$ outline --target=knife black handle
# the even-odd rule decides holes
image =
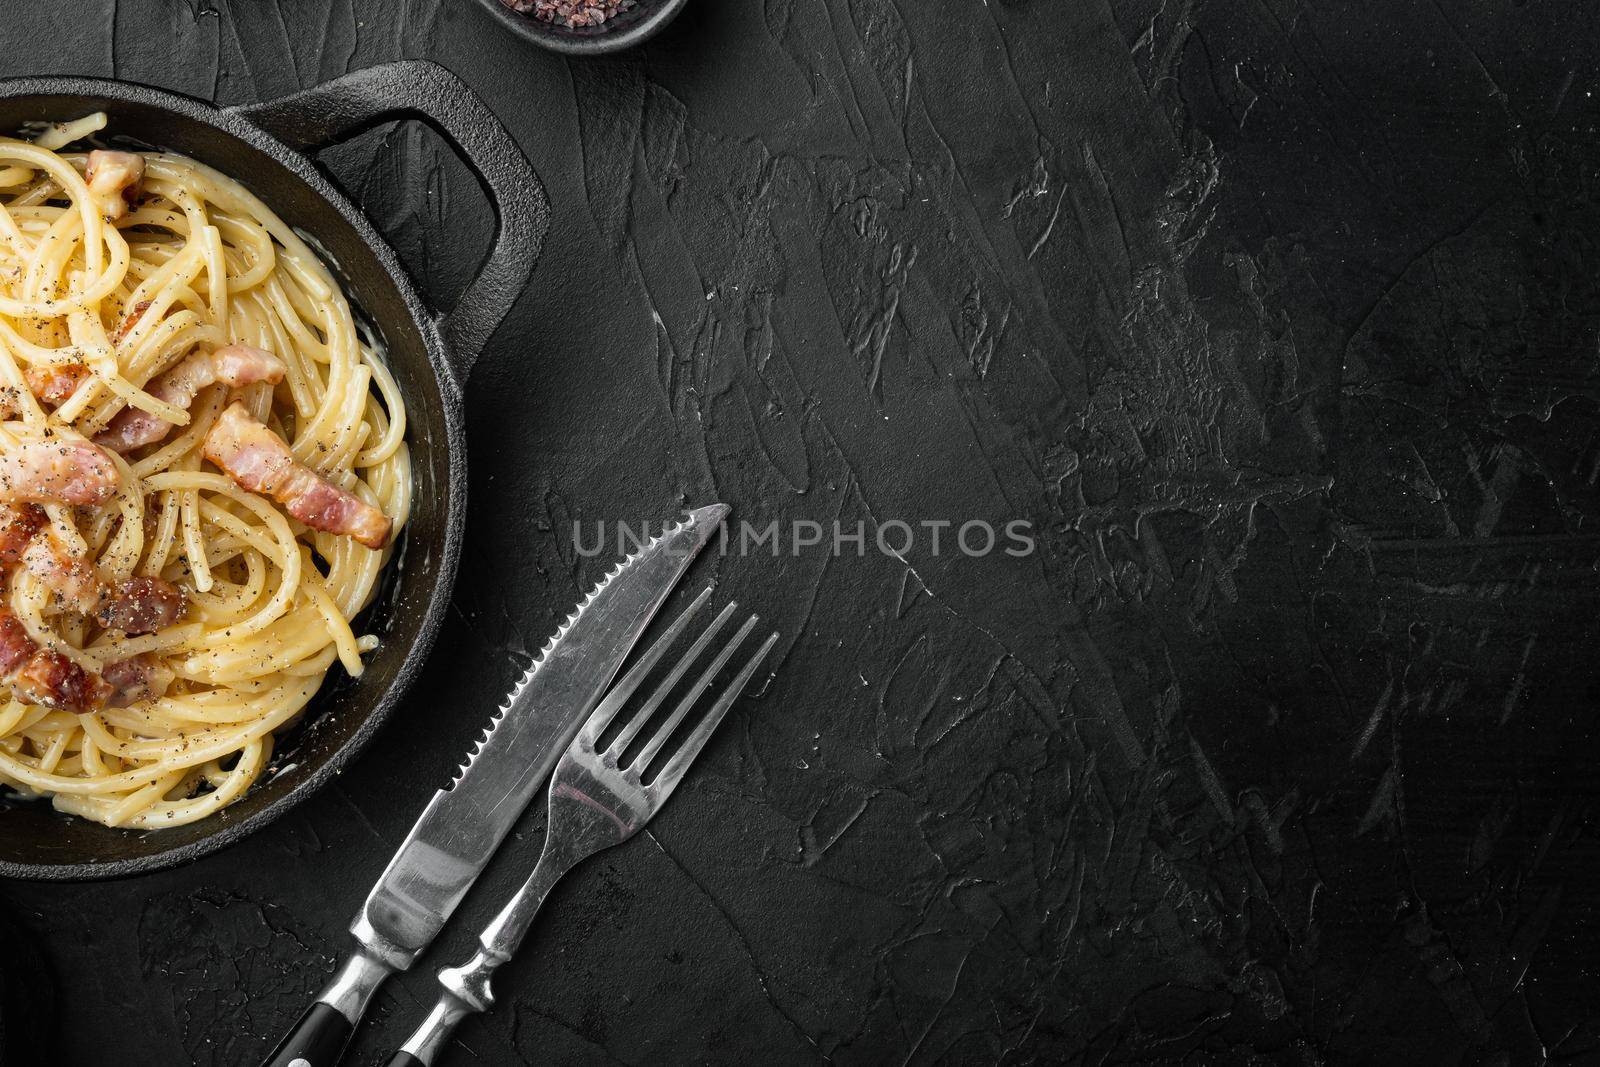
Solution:
[[[265,1063],[264,1067],[336,1067],[354,1030],[350,1021],[332,1006],[318,1001],[310,1006],[295,1026]]]
[[[426,1067],[423,1061],[410,1054],[399,1050],[388,1062],[386,1067]]]
[[[334,978],[265,1063],[263,1067],[337,1067],[358,1021],[363,1017],[376,990],[397,968],[362,944],[348,958]]]

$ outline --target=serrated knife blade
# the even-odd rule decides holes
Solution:
[[[729,509],[718,503],[695,510],[612,569],[576,607],[503,702],[449,786],[437,792],[376,883],[350,929],[360,946],[267,1064],[282,1067],[302,1061],[315,1067],[335,1062],[376,989],[388,975],[407,968],[439,932],[549,774],[586,717],[599,702],[637,640],[698,553],[715,534]]]

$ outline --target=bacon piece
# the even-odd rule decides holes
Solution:
[[[27,392],[43,402],[58,406],[73,394],[77,388],[89,375],[89,369],[81,364],[28,366],[23,372]],[[22,409],[20,400],[23,390],[10,386],[2,386],[0,390],[0,417],[9,419],[17,417]]]
[[[381,511],[320,477],[316,472],[295,460],[286,442],[253,416],[237,401],[224,411],[205,438],[201,453],[245,489],[269,495],[283,504],[287,512],[311,528],[351,536],[369,548],[378,549],[386,543],[393,523]]]
[[[18,562],[34,536],[43,526],[47,518],[43,510],[33,503],[19,506],[0,504],[0,564],[9,566]]]
[[[38,647],[19,620],[8,611],[0,607],[0,677],[8,677],[22,666],[38,651]]]
[[[107,664],[102,669],[101,674],[110,691],[105,702],[112,707],[127,707],[158,698],[166,693],[176,675],[158,657],[145,653]]]
[[[153,633],[177,621],[184,611],[185,601],[180,590],[169,582],[157,577],[138,576],[123,580],[111,588],[103,589],[101,602],[96,618],[103,627],[134,635]]]
[[[63,439],[26,442],[0,454],[0,501],[84,505],[99,505],[115,495],[119,484],[119,473],[111,458],[101,449],[88,442]]]
[[[82,614],[92,614],[100,607],[102,583],[97,572],[88,561],[68,554],[53,537],[47,534],[33,539],[24,550],[21,557],[24,568],[39,579],[55,596],[62,606]]]
[[[151,395],[175,406],[187,408],[202,389],[219,382],[235,388],[263,382],[275,384],[282,380],[287,368],[274,354],[249,346],[235,343],[208,353],[194,353],[146,387]],[[130,407],[120,412],[94,441],[101,446],[122,454],[161,440],[172,430],[172,424],[151,413]]]
[[[215,380],[236,388],[263,382],[276,384],[282,380],[286,372],[285,364],[274,354],[265,350],[244,344],[231,344],[213,351],[210,358]]]
[[[30,636],[21,622],[7,610],[0,608],[0,677],[9,682],[17,699],[24,703],[81,713],[103,706],[112,694],[112,688],[97,675],[78,666],[61,653],[41,648]]]
[[[71,555],[49,534],[34,537],[21,552],[22,565],[54,594],[60,606],[83,615],[94,615],[101,626],[133,635],[151,633],[170,625],[182,615],[186,604],[183,595],[177,587],[161,578],[140,576],[125,579],[113,585],[102,581],[94,566],[87,560]]]
[[[90,375],[90,369],[82,363],[30,366],[24,372],[24,377],[31,392],[40,400],[53,405],[59,405],[69,398]]]
[[[24,703],[40,705],[60,710],[82,713],[104,706],[112,690],[99,676],[78,666],[61,653],[50,650],[39,650],[11,679],[12,692]]]
[[[8,610],[0,606],[0,682],[9,683],[18,701],[78,713],[88,712],[107,706],[126,707],[163,696],[176,676],[158,657],[147,653],[106,664],[100,675],[84,670],[61,653],[43,648],[31,638],[22,622]]]
[[[144,314],[153,305],[151,300],[142,300],[135,303],[129,310],[111,339],[114,345],[120,345],[138,324]]]
[[[130,205],[137,200],[145,170],[145,160],[135,153],[103,150],[90,151],[84,176],[91,192],[100,206],[105,217],[114,220],[122,217]]]

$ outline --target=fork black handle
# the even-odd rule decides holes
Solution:
[[[406,1052],[401,1051],[395,1053],[391,1059],[387,1063],[386,1067],[425,1067],[422,1061]]]

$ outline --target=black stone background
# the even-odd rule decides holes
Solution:
[[[249,842],[184,869],[111,885],[3,885],[0,902],[43,948],[56,984],[57,1064],[251,1064],[330,972],[364,890],[528,655],[602,566],[573,552],[572,521],[657,518],[715,497],[749,521],[1032,520],[1040,550],[1024,559],[930,552],[720,560],[695,572],[767,614],[783,633],[778,677],[742,703],[680,794],[644,836],[579,870],[554,892],[528,951],[502,972],[502,1008],[463,1030],[452,1063],[1171,1062],[1594,1062],[1600,1055],[1594,612],[1600,596],[1600,247],[1596,6],[1558,0],[1121,0],[696,0],[666,37],[625,58],[569,61],[522,46],[466,0],[130,0],[5,5],[0,72],[114,74],[228,102],[270,97],[397,56],[436,58],[488,98],[540,169],[556,207],[547,255],[469,387],[473,507],[462,583],[423,686],[344,780]],[[489,230],[477,189],[431,134],[406,126],[369,135],[326,159],[441,302],[462,286]],[[535,853],[532,820],[426,962],[382,994],[352,1062],[378,1063],[432,998],[431,967],[455,961]]]

